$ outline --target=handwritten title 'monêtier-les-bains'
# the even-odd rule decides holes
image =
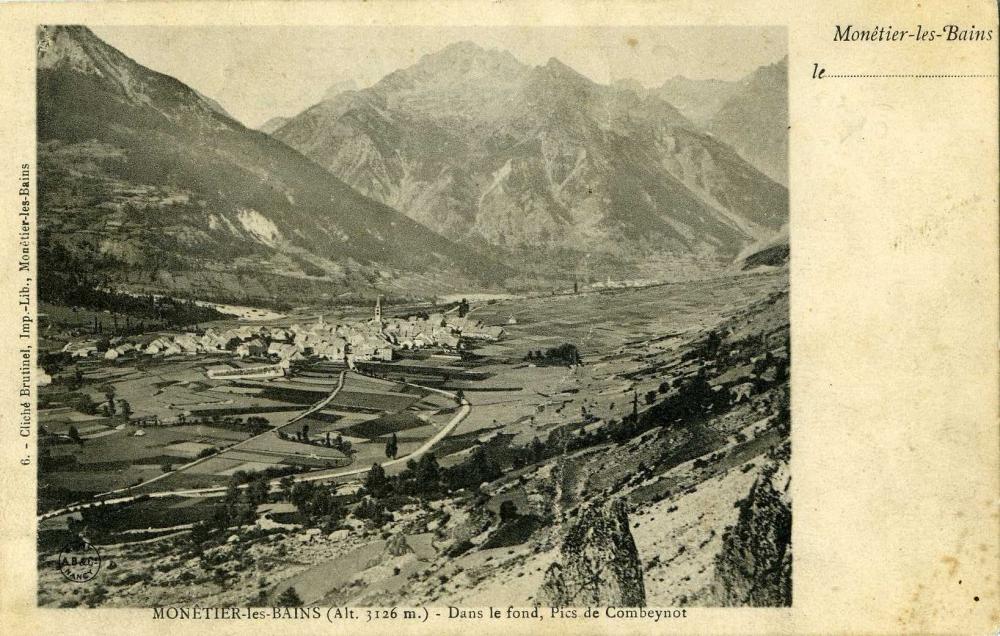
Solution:
[[[921,42],[943,41],[950,42],[973,42],[978,41],[985,42],[993,40],[993,29],[981,29],[973,25],[966,27],[953,24],[947,24],[938,29],[929,28],[919,24],[913,29],[903,29],[895,28],[891,25],[885,26],[879,25],[869,28],[858,28],[851,24],[834,26],[834,42],[898,42],[910,40]]]

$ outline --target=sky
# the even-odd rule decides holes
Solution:
[[[458,41],[471,41],[485,48],[508,50],[523,63],[542,66],[553,56],[596,82],[607,83],[620,79],[635,79],[650,88],[678,75],[694,79],[737,80],[759,67],[780,60],[788,51],[785,27],[617,27],[613,28],[547,27],[401,27],[361,26],[342,27],[118,26],[90,26],[99,37],[143,65],[176,78],[220,103],[232,116],[254,128],[275,116],[292,116],[320,101],[328,88],[335,83],[353,81],[364,89],[394,70],[415,64],[421,57]]]

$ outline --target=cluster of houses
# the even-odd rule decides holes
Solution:
[[[355,361],[392,361],[396,349],[414,349],[433,346],[457,348],[462,338],[491,341],[499,340],[504,332],[502,327],[486,325],[467,316],[457,317],[441,313],[403,318],[382,319],[380,302],[376,302],[374,318],[366,321],[327,323],[320,317],[312,324],[305,326],[294,324],[288,328],[245,325],[223,330],[210,328],[200,334],[159,335],[144,342],[129,341],[119,338],[101,341],[93,340],[70,343],[62,350],[76,357],[102,356],[109,361],[128,355],[168,356],[229,351],[242,358],[275,358],[285,363],[312,357],[351,364]]]

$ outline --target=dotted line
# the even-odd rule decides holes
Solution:
[[[823,76],[826,78],[997,78],[998,74],[829,74]]]

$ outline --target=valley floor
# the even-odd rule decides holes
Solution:
[[[318,520],[275,485],[255,514],[256,522],[223,528],[207,535],[191,530],[234,502],[224,497],[171,497],[135,502],[97,517],[60,517],[41,522],[38,603],[50,606],[101,605],[111,606],[276,604],[290,588],[306,604],[475,606],[549,604],[542,591],[555,562],[569,578],[581,556],[566,548],[565,536],[584,516],[581,511],[611,499],[624,499],[631,534],[647,606],[782,605],[791,601],[779,591],[761,594],[754,568],[733,569],[734,555],[763,555],[758,561],[791,559],[786,535],[789,353],[787,271],[768,270],[703,281],[551,297],[488,299],[473,303],[472,317],[506,329],[504,340],[475,348],[476,358],[435,374],[438,388],[463,395],[470,407],[467,417],[434,446],[434,484],[420,491],[407,483],[422,466],[388,465],[385,486],[360,475],[329,480],[341,512]],[[367,402],[332,408],[328,420],[310,421],[313,436],[340,432],[369,450],[353,459],[357,467],[386,460],[378,457],[390,430],[398,436],[402,456],[420,446],[453,416],[456,405],[430,392],[405,387],[427,372],[425,363],[405,359],[377,372],[386,377],[347,379]],[[95,459],[81,456],[59,487],[74,488],[73,475],[91,474],[96,490],[108,487],[101,478],[138,467],[140,480],[161,472],[154,466],[163,449],[150,442],[148,451],[136,452],[133,426],[125,434],[87,440],[80,453],[93,453],[107,444],[122,466],[77,470]],[[100,548],[104,566],[93,583],[84,587],[64,580],[56,564],[62,536],[78,531]],[[209,391],[185,371],[174,377],[158,371],[155,390],[198,399]],[[569,343],[578,348],[582,365],[552,365],[533,355]],[[164,477],[163,484],[224,484],[226,470],[203,469],[197,479]],[[450,481],[479,464],[497,468],[481,480]],[[254,448],[231,469],[252,470],[266,449]],[[302,407],[269,413],[272,426],[288,422]],[[210,394],[242,404],[246,397],[213,387]],[[154,376],[142,368],[125,375],[125,384]],[[268,393],[248,398],[261,404],[289,398]],[[180,427],[156,444],[179,444]],[[251,437],[231,430],[228,445]],[[121,388],[141,404],[138,390]],[[223,436],[208,427],[200,436]],[[106,368],[87,372],[114,374]]]

